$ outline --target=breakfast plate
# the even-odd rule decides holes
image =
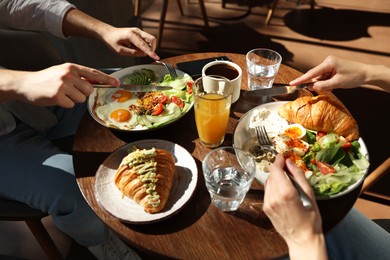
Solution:
[[[250,110],[241,117],[236,127],[234,132],[233,141],[234,147],[240,148],[247,151],[257,143],[256,134],[255,129],[250,126],[254,116],[259,114],[259,111],[269,110],[271,113],[268,120],[264,120],[262,123],[267,130],[269,136],[276,135],[277,132],[284,127],[282,120],[284,120],[278,114],[279,107],[288,102],[286,101],[281,101],[279,102],[272,102],[263,104],[256,107]],[[352,183],[345,189],[335,194],[331,195],[316,195],[317,200],[333,198],[341,196],[353,190],[360,185],[367,173],[368,168],[363,175],[359,175],[359,179]],[[255,179],[262,184],[264,184],[267,178],[269,173],[258,168],[256,174]],[[368,152],[365,144],[361,136],[358,140],[360,147],[360,152],[368,161]]]
[[[105,210],[123,222],[137,224],[147,224],[163,220],[177,213],[191,198],[196,188],[198,177],[197,166],[191,154],[185,149],[177,144],[168,141],[155,139],[147,139],[130,143],[123,146],[109,155],[98,169],[96,173],[95,190],[95,195],[98,202]],[[123,195],[116,186],[114,182],[114,178],[116,170],[124,157],[128,154],[127,149],[133,146],[135,146],[147,149],[154,148],[168,150],[174,156],[175,162],[175,176],[168,200],[164,208],[161,212],[152,214],[145,212],[142,206],[131,199]]]
[[[118,94],[118,88],[95,88],[93,92],[88,98],[88,110],[93,119],[100,124],[109,128],[123,131],[134,132],[154,130],[168,125],[178,120],[186,114],[192,108],[193,104],[192,93],[186,91],[187,83],[193,79],[183,71],[176,70],[178,78],[172,82],[163,78],[170,73],[167,70],[164,66],[153,64],[147,65],[140,65],[128,67],[117,71],[110,75],[118,78],[122,83],[141,84],[154,84],[165,83],[162,85],[168,85],[174,87],[170,90],[162,91],[163,95],[170,99],[165,99],[162,113],[157,115],[141,112],[133,108],[140,106],[140,99],[147,93],[137,93],[120,90],[123,92]],[[124,117],[124,113],[117,115],[115,120],[111,116],[114,111],[124,111],[128,116]],[[145,74],[151,82],[145,83],[140,81],[145,81]],[[181,102],[180,106],[174,105],[175,101]],[[138,74],[143,76],[137,77],[131,77]],[[150,76],[150,71],[154,72],[154,75]],[[153,103],[153,107],[158,105]],[[132,82],[127,81],[131,78]]]

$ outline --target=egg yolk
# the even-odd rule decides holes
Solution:
[[[286,129],[284,134],[289,137],[293,139],[297,139],[301,136],[302,132],[302,130],[298,127],[291,127],[287,129]]]
[[[131,117],[130,111],[129,111],[125,109],[118,109],[113,111],[112,111],[110,115],[110,118],[117,122],[124,122],[128,121]]]
[[[122,89],[120,89],[113,93],[111,97],[113,101],[120,102],[124,102],[130,99],[131,99],[132,95],[130,92]]]

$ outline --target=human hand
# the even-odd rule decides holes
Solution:
[[[352,88],[360,86],[366,83],[366,65],[361,63],[351,61],[343,60],[339,58],[332,56],[328,56],[322,63],[305,73],[305,74],[290,82],[290,85],[297,85],[308,82],[312,82],[309,85],[309,89],[318,92],[329,91],[336,88]]]
[[[15,77],[17,79],[15,87],[19,88],[15,91],[20,94],[18,99],[40,106],[60,106],[66,108],[71,108],[77,103],[81,103],[85,101],[87,96],[88,96],[93,92],[93,88],[90,82],[98,82],[104,84],[117,85],[121,84],[119,80],[100,71],[80,65],[69,63],[59,65],[50,67],[41,71],[33,72],[19,72]]]
[[[319,253],[326,256],[326,249],[322,229],[321,217],[315,199],[314,193],[307,180],[302,170],[294,165],[291,160],[287,159],[286,162],[287,169],[291,172],[296,181],[311,200],[312,208],[306,208],[303,206],[298,193],[287,176],[285,175],[284,168],[285,162],[283,156],[278,154],[274,162],[269,169],[270,173],[265,184],[265,190],[263,210],[270,219],[277,232],[284,238],[289,248],[291,259],[294,255],[298,259],[303,259],[303,253],[307,259],[308,254]],[[313,252],[313,246],[316,249]]]
[[[155,60],[159,60],[161,58],[155,53],[156,47],[156,38],[152,35],[143,31],[136,27],[130,28],[119,28],[111,27],[111,29],[106,30],[102,35],[103,39],[110,48],[117,53],[121,55],[128,56],[148,56]]]

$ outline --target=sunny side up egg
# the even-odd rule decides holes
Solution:
[[[99,104],[95,111],[97,116],[109,126],[113,126],[120,129],[130,129],[134,127],[137,123],[136,117],[134,115],[129,109],[131,105],[136,105],[138,97],[132,93],[126,90],[122,89],[103,89],[105,90],[99,89],[98,95],[98,99],[97,103]]]

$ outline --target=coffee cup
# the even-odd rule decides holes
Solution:
[[[229,79],[232,86],[233,87],[232,102],[233,103],[237,101],[240,95],[241,84],[242,80],[242,70],[239,65],[235,63],[230,61],[221,60],[217,60],[207,63],[202,69],[202,76],[218,75],[226,78]]]

